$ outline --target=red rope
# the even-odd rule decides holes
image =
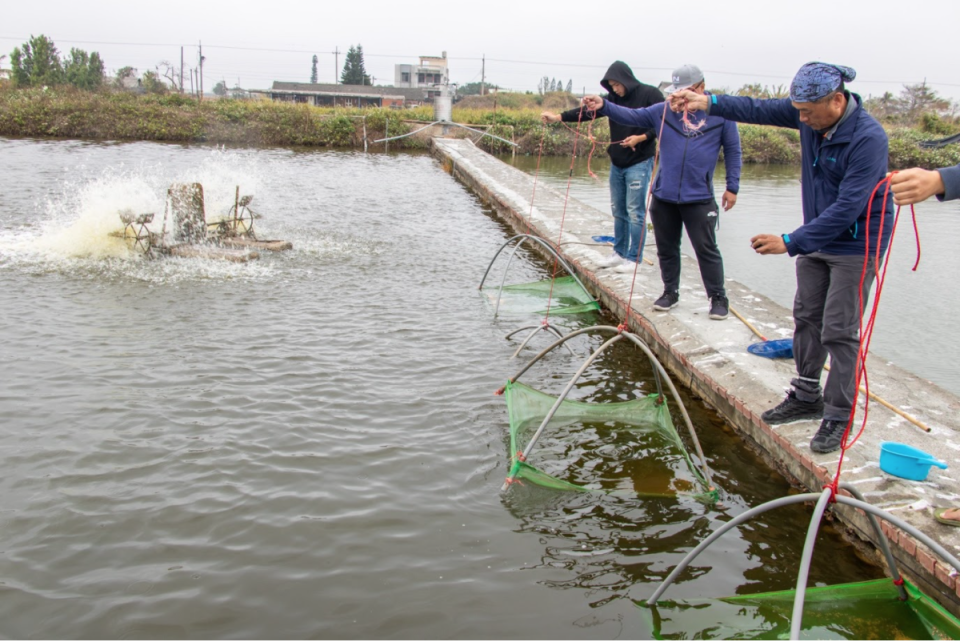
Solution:
[[[579,138],[579,127],[582,120],[584,110],[582,106],[578,114],[578,128],[577,135],[574,139],[574,145],[568,177],[557,241],[556,248],[555,248],[557,255],[554,260],[553,271],[546,309],[543,323],[546,324],[548,319],[552,302],[552,295],[554,288],[557,273],[559,269],[559,249],[562,242],[562,238],[572,179],[576,157],[577,146]]]
[[[845,454],[861,437],[866,428],[869,412],[869,379],[866,362],[878,312],[900,214],[900,205],[896,209],[885,260],[882,261],[880,238],[882,234],[890,191],[891,174],[878,182],[872,191],[868,201],[867,214],[864,231],[865,239],[864,261],[859,286],[858,298],[860,309],[864,310],[863,287],[868,272],[870,255],[870,224],[873,202],[880,188],[884,188],[878,234],[878,241],[874,253],[873,271],[877,284],[872,306],[865,322],[862,314],[860,321],[860,340],[858,350],[854,397],[846,428],[842,437],[840,458],[834,480],[829,486],[836,495]],[[854,438],[849,438],[855,419],[861,384],[862,382],[865,394],[863,420]],[[921,248],[915,210],[910,206],[917,246],[917,258],[912,270],[916,271],[920,261]]]
[[[535,200],[536,189],[538,180],[544,144],[545,133],[546,131],[545,127],[541,127],[541,135],[538,153],[537,162],[530,204],[530,211],[526,220],[526,234],[530,235],[531,229],[531,223]]]
[[[636,259],[629,294],[627,299],[625,323],[629,322],[630,316],[632,312],[632,298],[636,282],[636,277],[642,257],[638,250],[638,255]],[[651,172],[651,176],[647,186],[646,205],[646,211],[649,212],[649,208],[651,201],[652,191],[652,187],[658,164],[660,147],[658,143],[654,158],[654,166]],[[664,103],[664,107],[658,138],[658,142],[664,130],[667,107]],[[646,220],[641,231],[641,241],[645,240],[646,232]],[[638,246],[645,245],[642,242]]]

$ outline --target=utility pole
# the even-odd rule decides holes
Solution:
[[[184,55],[183,46],[181,46],[181,54],[180,77],[180,94],[182,95],[184,92],[183,71],[184,65]]]
[[[485,54],[483,54],[482,61],[481,84],[481,88],[480,95],[486,95],[485,86]]]
[[[199,43],[199,99],[202,103],[203,95],[203,66],[204,58],[202,54],[202,43]]]
[[[334,54],[335,56],[335,74],[334,76],[335,80],[335,84],[339,84],[339,78],[338,69],[339,71],[338,62],[338,46],[335,46],[335,50]]]

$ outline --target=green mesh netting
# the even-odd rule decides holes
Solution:
[[[578,314],[596,311],[600,309],[600,304],[570,275],[552,280],[552,289],[550,279],[537,282],[503,286],[504,295],[518,295],[514,301],[501,300],[501,304],[513,307],[523,307],[525,301],[534,307],[541,308],[533,311],[537,314],[544,314],[547,310],[542,308],[547,299],[551,297],[552,302],[549,310],[551,314],[564,315]],[[498,291],[499,287],[483,288],[490,293]]]
[[[870,581],[806,589],[801,639],[833,639],[882,640],[915,639],[953,640],[960,639],[960,621],[909,582],[904,583],[908,596],[908,601],[899,601],[899,591],[889,578]],[[650,617],[653,634],[656,639],[789,639],[795,590],[774,592],[714,599],[679,601],[660,601],[656,607],[640,606]]]
[[[717,492],[710,490],[701,472],[692,462],[674,426],[666,403],[657,404],[657,394],[628,401],[607,403],[594,403],[564,400],[548,424],[526,462],[520,461],[519,456],[555,403],[557,397],[543,393],[521,383],[509,382],[505,388],[510,428],[511,479],[528,481],[544,487],[560,490],[592,491],[650,497],[692,496],[701,501],[716,502]]]

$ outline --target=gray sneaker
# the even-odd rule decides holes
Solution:
[[[847,421],[824,419],[821,424],[817,432],[810,443],[811,450],[816,453],[830,453],[841,448],[843,436],[847,427]]]
[[[679,291],[665,291],[655,302],[652,309],[659,311],[668,311],[678,305],[679,297]]]
[[[786,424],[806,420],[823,418],[823,401],[821,397],[816,402],[805,402],[797,399],[794,391],[790,390],[784,400],[778,406],[762,413],[761,417],[764,422],[771,425]]]
[[[729,303],[727,297],[723,295],[717,295],[711,298],[711,305],[709,314],[709,318],[715,320],[723,320],[727,318],[729,311]]]

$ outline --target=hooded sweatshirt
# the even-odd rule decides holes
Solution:
[[[640,108],[663,102],[664,98],[659,89],[641,82],[636,79],[630,67],[622,61],[616,61],[609,67],[600,84],[608,93],[606,100],[618,105],[633,108]],[[630,167],[653,157],[656,151],[656,129],[623,125],[610,120],[609,124],[612,143],[608,146],[607,151],[612,163],[616,166],[622,168]],[[601,115],[577,108],[561,113],[561,121],[574,123],[589,120]],[[632,150],[619,142],[630,136],[646,134],[648,138]],[[609,83],[611,79],[625,86],[625,95],[621,97],[613,91]]]

